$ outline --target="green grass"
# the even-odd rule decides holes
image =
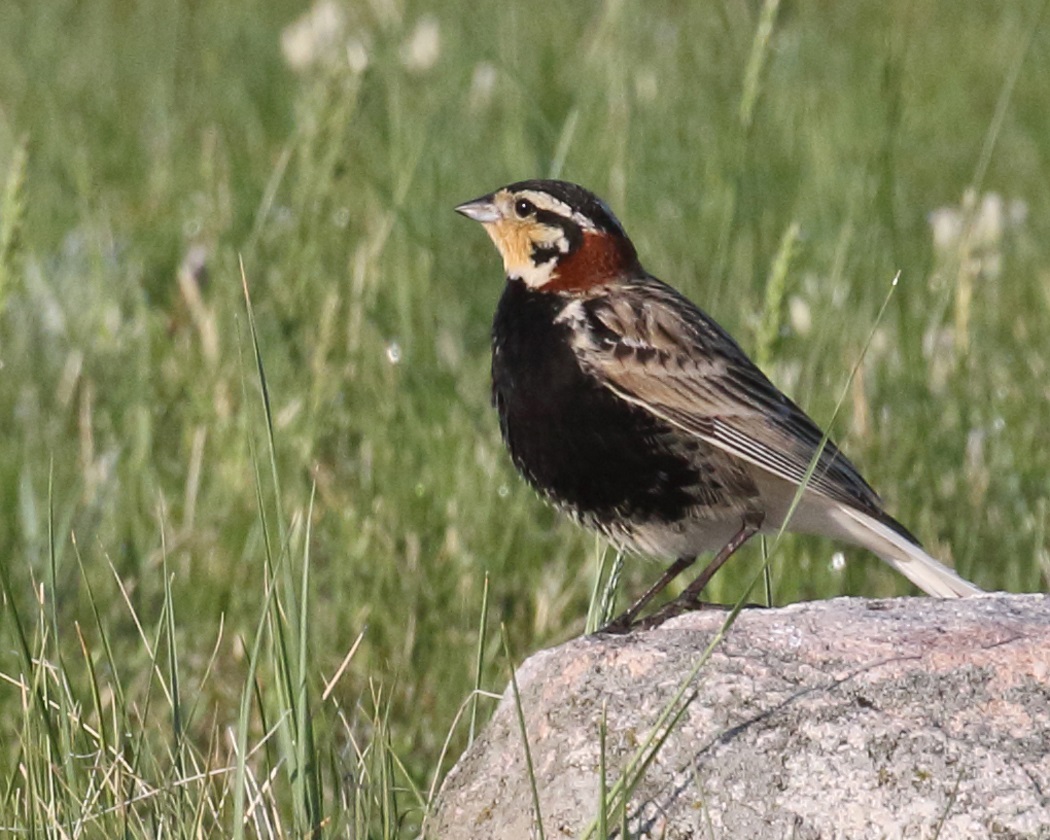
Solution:
[[[56,823],[70,836],[212,835],[303,836],[319,821],[332,836],[413,836],[433,781],[466,744],[475,705],[480,723],[492,707],[474,690],[502,691],[507,679],[500,624],[516,657],[582,632],[597,571],[595,540],[547,510],[512,472],[488,402],[488,325],[501,286],[498,259],[482,232],[451,212],[452,205],[519,178],[556,174],[589,185],[613,204],[651,271],[685,290],[765,360],[770,374],[821,422],[828,421],[898,269],[902,277],[834,425],[834,436],[927,547],[987,589],[1046,590],[1050,419],[1050,27],[1043,0],[1005,4],[781,4],[762,36],[757,3],[465,4],[359,3],[345,13],[357,63],[293,72],[281,57],[280,32],[306,8],[298,2],[49,2],[0,5],[0,720],[0,830],[34,832]],[[830,543],[786,537],[772,559],[774,601],[909,592],[906,583],[862,551],[836,572]],[[934,248],[929,215],[955,206],[966,230],[966,194],[1003,196],[1005,222]],[[711,595],[734,602],[761,563],[755,548],[717,576]],[[630,557],[618,575],[625,592],[638,592],[659,567]],[[434,64],[408,47],[429,19],[441,34]],[[242,287],[241,263],[253,306],[254,338]]]

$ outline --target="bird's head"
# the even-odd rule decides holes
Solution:
[[[482,224],[500,252],[508,279],[520,280],[532,289],[551,292],[583,292],[617,279],[638,268],[637,253],[618,220],[604,202],[583,188],[569,182],[550,180],[531,180],[513,184],[455,207],[458,212]]]

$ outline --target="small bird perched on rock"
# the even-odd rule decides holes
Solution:
[[[510,185],[454,208],[483,226],[502,256],[507,281],[492,327],[492,392],[504,441],[518,470],[544,497],[578,521],[599,531],[620,548],[673,559],[666,572],[608,628],[627,630],[648,602],[703,552],[716,552],[706,569],[660,615],[670,615],[694,607],[711,576],[754,534],[778,532],[803,486],[786,530],[825,536],[869,549],[931,596],[963,597],[982,591],[927,554],[908,530],[885,512],[879,497],[817,425],[764,375],[723,328],[679,292],[646,272],[620,222],[602,200],[576,184],[553,180],[529,180]]]

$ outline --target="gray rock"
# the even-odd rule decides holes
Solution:
[[[744,611],[686,689],[694,695],[634,787],[626,808],[627,836],[662,838],[981,838],[1050,838],[1050,595],[992,595],[952,602],[923,598],[871,601],[852,598]],[[619,636],[586,636],[530,657],[516,673],[546,838],[580,836],[599,811],[600,721],[605,714],[606,785],[611,789],[628,761],[640,753],[656,722],[722,626],[726,613],[708,610],[675,618],[656,629]],[[426,836],[442,840],[538,837],[521,729],[510,686],[491,721],[447,777],[427,824]],[[610,836],[620,836],[616,813],[610,819]]]

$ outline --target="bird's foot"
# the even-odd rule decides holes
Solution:
[[[635,619],[627,612],[620,615],[596,631],[596,634],[607,635],[625,635],[636,630],[648,630],[659,626],[669,619],[689,612],[707,610],[726,610],[731,607],[689,599],[677,598],[667,603],[661,608],[645,618]]]
[[[691,612],[712,611],[727,612],[733,609],[733,605],[709,602],[679,597],[668,602],[662,607],[646,617],[635,620],[625,620],[625,616],[621,615],[597,631],[600,634],[621,635],[640,630],[651,630],[659,627],[671,619]],[[744,604],[743,609],[763,609],[766,605],[754,603]]]
[[[595,635],[625,635],[635,628],[636,624],[627,613],[623,613],[610,621],[595,632]]]
[[[670,601],[650,615],[634,623],[632,629],[648,630],[657,628],[670,619],[692,612],[709,611],[728,611],[732,606],[691,599],[676,598]]]

